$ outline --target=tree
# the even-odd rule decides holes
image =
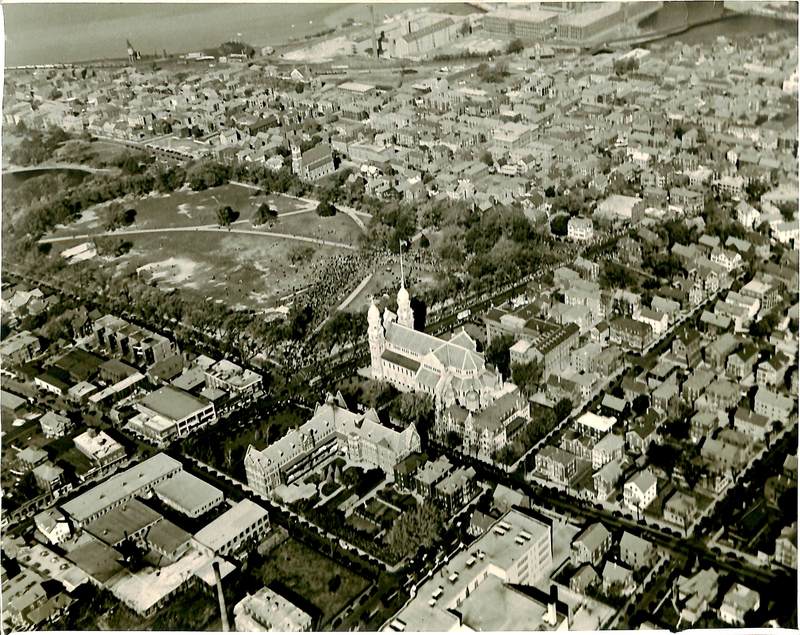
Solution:
[[[231,206],[220,206],[217,210],[217,221],[220,226],[230,226],[232,222],[234,222],[239,215]]]
[[[431,503],[427,503],[417,506],[400,517],[386,534],[386,543],[390,554],[396,558],[401,558],[407,554],[415,551],[420,547],[427,548],[431,546],[440,538],[445,517],[443,512]]]
[[[341,577],[339,574],[335,574],[329,579],[328,586],[328,590],[330,593],[334,593],[340,588],[341,584]]]
[[[494,365],[501,374],[505,377],[510,377],[510,358],[509,349],[514,343],[514,338],[510,335],[503,335],[498,337],[494,337],[486,349],[485,354],[486,361]]]
[[[650,399],[648,395],[643,394],[637,396],[632,403],[632,408],[634,412],[637,416],[643,416],[647,411],[649,407],[650,403]]]
[[[480,161],[484,163],[486,166],[491,166],[495,163],[491,154],[488,150],[483,150],[480,155]]]
[[[560,422],[566,418],[572,411],[573,405],[570,399],[566,398],[562,398],[562,399],[558,401],[554,408],[554,412],[557,422]]]
[[[254,219],[256,225],[261,225],[269,223],[271,224],[278,216],[277,210],[270,206],[268,203],[264,202],[257,208]]]
[[[121,227],[130,225],[134,222],[137,214],[136,210],[131,208],[125,210],[120,203],[115,202],[110,204],[105,213],[103,226],[106,231],[113,231]]]
[[[550,225],[550,231],[555,236],[566,236],[568,232],[568,222],[570,218],[569,214],[560,214],[552,218]]]
[[[525,394],[529,396],[537,392],[543,376],[543,363],[537,359],[526,363],[516,363],[511,365],[511,376],[512,380],[520,389]]]
[[[432,396],[413,392],[402,393],[393,400],[390,406],[390,413],[398,418],[401,422],[413,422],[414,424],[427,423],[432,423],[434,412],[434,406]]]
[[[506,50],[507,54],[516,54],[521,53],[524,49],[524,43],[518,37],[509,43]]]
[[[448,447],[453,448],[458,447],[461,443],[461,437],[458,432],[451,430],[446,433],[445,438],[445,443]]]

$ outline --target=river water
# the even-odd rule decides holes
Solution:
[[[292,38],[301,38],[338,25],[350,18],[363,22],[369,22],[369,5],[354,3],[185,4],[104,3],[100,4],[3,4],[6,40],[6,66],[40,64],[125,57],[127,38],[143,54],[178,53],[212,47],[229,40],[241,40],[258,47],[285,43]],[[719,35],[731,37],[756,35],[772,31],[796,34],[796,23],[762,17],[741,15],[734,18],[694,28],[685,33],[664,40],[678,39],[687,43],[697,43],[713,40]],[[666,2],[661,10],[641,22],[649,30],[660,30],[699,22],[722,14],[722,2]],[[468,7],[462,3],[432,4],[375,3],[376,19],[414,7],[435,6],[437,10],[463,13]]]
[[[797,36],[797,24],[790,20],[782,20],[760,16],[755,16],[725,12],[726,19],[692,27],[682,33],[659,39],[658,44],[670,44],[676,40],[691,45],[714,41],[719,35],[732,39],[756,36],[774,32]],[[653,31],[682,27],[687,24],[695,24],[723,16],[722,2],[693,1],[691,2],[675,2],[665,3],[663,8],[640,23],[641,28]]]
[[[6,35],[6,66],[58,63],[126,57],[126,39],[142,54],[180,53],[210,48],[231,40],[243,41],[257,47],[281,44],[337,26],[349,18],[365,23],[370,20],[369,5],[353,3],[274,3],[252,4],[141,4],[137,3],[65,4],[6,4],[2,6]],[[377,21],[410,8],[420,8],[421,4],[375,3],[375,16]],[[436,10],[463,13],[467,5],[460,3],[438,4]]]

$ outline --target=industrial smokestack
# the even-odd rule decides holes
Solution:
[[[218,560],[214,559],[212,562],[212,566],[214,573],[217,589],[218,598],[223,632],[229,632],[230,630],[227,611],[223,592],[221,576]]]

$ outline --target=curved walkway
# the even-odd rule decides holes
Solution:
[[[216,233],[242,234],[287,239],[356,251],[357,247],[345,243],[290,234],[253,230],[236,229],[221,227],[217,225],[205,225],[203,226],[177,227],[154,229],[147,229],[111,231],[89,234],[74,234],[76,235],[40,239],[38,243],[42,244],[89,239],[97,237],[122,236],[145,234],[156,234],[194,231]]]
[[[82,171],[88,173],[110,173],[112,170],[105,168],[96,168],[82,164],[70,163],[45,163],[40,165],[20,166],[10,165],[2,169],[2,174],[7,175],[37,171],[60,170],[71,170]]]

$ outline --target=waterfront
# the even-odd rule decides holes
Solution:
[[[56,63],[121,58],[126,55],[126,38],[144,55],[176,54],[216,46],[225,41],[240,40],[257,47],[280,45],[294,38],[303,38],[335,27],[350,19],[363,22],[370,20],[369,5],[352,3],[180,4],[35,4],[3,6],[6,40],[6,66]],[[413,4],[388,3],[375,5],[376,20],[420,5]],[[438,11],[463,11],[464,6],[456,3],[436,6]]]
[[[755,36],[773,32],[797,35],[797,24],[792,21],[760,16],[741,14],[722,9],[722,2],[675,2],[666,4],[657,12],[643,20],[639,26],[645,30],[655,32],[666,32],[678,30],[676,33],[662,37],[647,44],[656,46],[671,45],[675,40],[692,45],[704,43],[723,35],[732,39]]]

